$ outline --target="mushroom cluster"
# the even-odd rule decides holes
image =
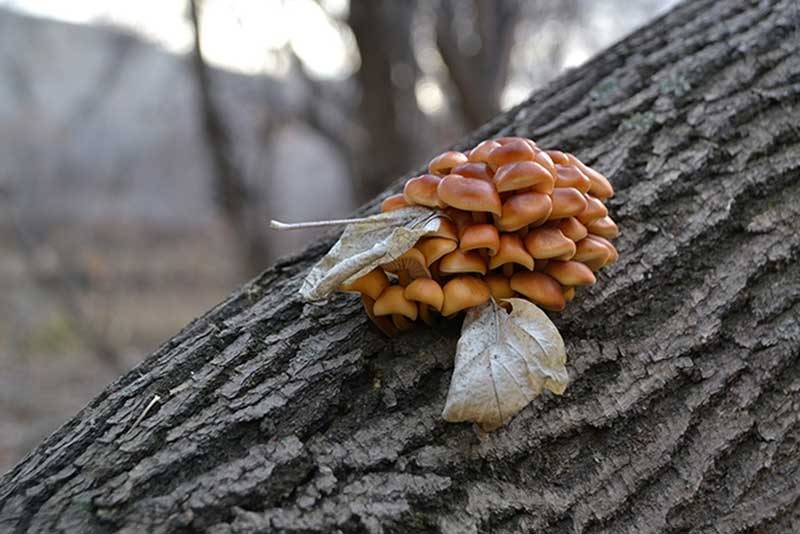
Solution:
[[[382,203],[382,212],[417,204],[439,210],[445,215],[438,231],[422,238],[407,252],[341,289],[361,293],[365,309],[375,324],[389,336],[406,329],[419,319],[431,325],[440,317],[449,318],[468,308],[482,304],[490,299],[524,298],[545,309],[560,311],[574,298],[576,287],[595,284],[595,272],[619,258],[610,240],[618,235],[618,227],[609,216],[604,201],[613,195],[613,188],[605,177],[570,154],[555,150],[542,150],[533,140],[517,137],[505,137],[483,141],[467,152],[444,152],[431,160],[428,173],[407,180],[402,194],[390,196]]]

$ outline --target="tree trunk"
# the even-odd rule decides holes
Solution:
[[[527,103],[493,120],[458,147],[495,135],[521,134],[572,152],[609,175],[618,192],[610,208],[621,229],[619,262],[554,318],[566,342],[572,381],[563,398],[543,394],[502,429],[481,440],[469,424],[447,424],[440,418],[455,353],[458,325],[441,332],[423,328],[389,340],[372,327],[354,296],[339,294],[321,307],[301,302],[296,292],[307,269],[332,243],[333,236],[274,266],[191,325],[114,384],[0,480],[0,532],[160,533],[337,532],[790,533],[800,529],[800,125],[800,10],[795,0],[690,1],[539,91]]]

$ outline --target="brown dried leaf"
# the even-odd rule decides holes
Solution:
[[[545,389],[561,395],[567,386],[566,356],[563,341],[557,329],[544,312],[529,301],[517,298],[504,299],[512,305],[512,311],[508,313],[493,301],[468,310],[457,347],[455,366],[443,414],[444,419],[451,422],[471,421],[477,423],[485,432],[493,431],[506,423]]]
[[[368,217],[369,222],[361,222],[348,225],[338,241],[324,257],[312,268],[304,281],[300,291],[305,300],[314,301],[324,299],[337,290],[342,284],[349,283],[362,276],[381,264],[392,261],[413,247],[419,238],[438,229],[441,213],[426,207],[416,206],[394,210]]]

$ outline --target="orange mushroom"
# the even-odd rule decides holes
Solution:
[[[439,184],[437,191],[440,199],[450,206],[466,211],[488,212],[500,216],[503,208],[498,194],[493,185],[486,181],[467,178],[451,174],[444,177]]]

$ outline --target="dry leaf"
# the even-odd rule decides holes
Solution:
[[[304,281],[300,291],[304,298],[311,301],[324,299],[337,290],[340,285],[351,282],[367,273],[379,265],[393,260],[412,248],[419,238],[438,229],[441,213],[426,207],[415,206],[395,210],[368,217],[369,222],[361,222],[348,225],[339,240],[331,249],[311,270]]]
[[[513,306],[510,314],[492,300],[481,306],[468,310],[457,347],[455,366],[443,414],[444,419],[451,422],[470,421],[477,423],[484,431],[492,431],[505,424],[545,388],[560,395],[567,386],[566,356],[563,341],[556,327],[542,310],[528,301],[516,298],[504,299]]]

